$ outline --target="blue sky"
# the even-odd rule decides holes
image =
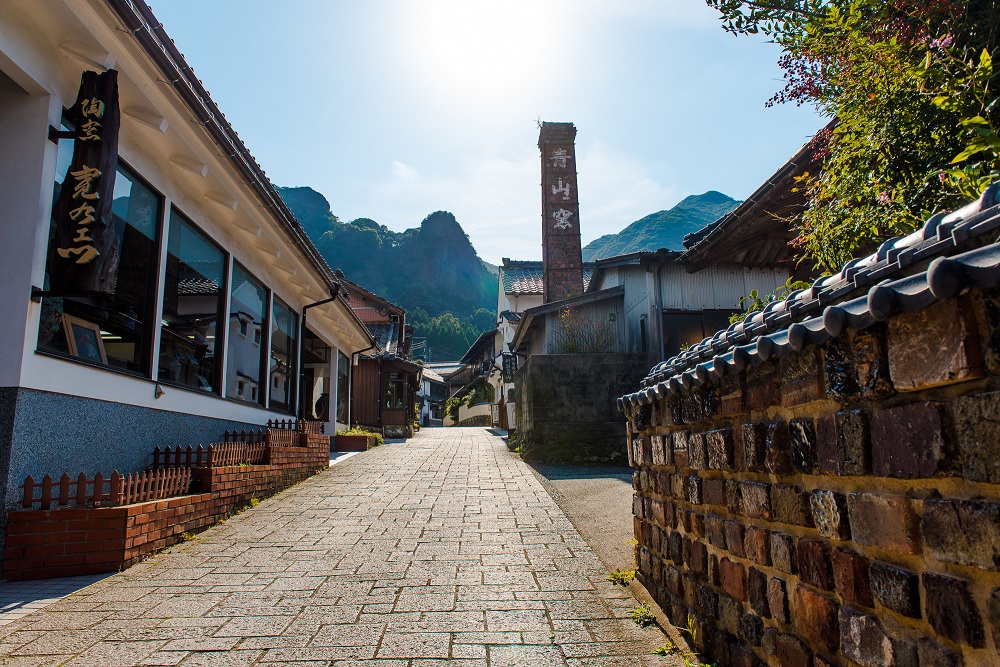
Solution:
[[[765,101],[782,86],[777,47],[762,40],[725,34],[703,0],[356,0],[160,0],[151,8],[275,185],[307,185],[324,194],[341,220],[367,217],[398,231],[418,225],[427,214],[440,209],[454,212],[483,259],[497,264],[501,257],[540,259],[540,170],[536,120],[576,123],[582,243],[619,230],[640,217],[672,206],[688,195],[717,190],[739,199],[747,197],[825,123],[812,109],[787,106],[765,108]]]

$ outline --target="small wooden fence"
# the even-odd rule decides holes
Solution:
[[[57,484],[47,473],[38,484],[30,474],[25,480],[23,488],[22,508],[31,509],[37,504],[39,509],[46,510],[56,507],[101,507],[118,506],[180,496],[188,494],[191,478],[190,468],[173,468],[123,475],[115,471],[107,479],[100,471],[90,480],[83,472],[74,480],[67,474],[63,474]]]
[[[38,483],[29,474],[23,485],[22,507],[28,509],[35,507],[45,510],[55,507],[100,507],[117,506],[185,495],[190,491],[191,469],[247,465],[260,465],[269,463],[271,447],[285,447],[304,446],[299,434],[320,435],[324,430],[323,423],[289,419],[268,421],[266,430],[225,432],[221,442],[204,447],[156,447],[153,453],[151,468],[145,472],[123,475],[115,470],[108,478],[99,472],[90,480],[83,472],[74,479],[64,473],[57,483],[48,473]]]
[[[154,451],[151,468],[155,470],[169,468],[184,468],[219,467],[239,465],[255,465],[266,464],[268,459],[268,444],[263,441],[252,441],[248,442],[232,441],[209,445],[207,449],[200,445],[195,450],[192,446],[160,449],[158,446]]]

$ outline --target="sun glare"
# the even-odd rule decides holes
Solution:
[[[414,59],[411,65],[419,70],[418,75],[433,85],[468,98],[472,103],[499,103],[506,96],[536,85],[546,76],[558,75],[559,64],[558,51],[566,38],[558,29],[549,3],[523,2],[486,3],[471,1],[431,0],[411,4],[412,19],[408,32],[413,41],[412,51]]]

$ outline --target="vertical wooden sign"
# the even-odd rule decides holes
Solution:
[[[575,146],[576,127],[571,123],[556,123],[544,122],[541,127],[538,144],[541,153],[542,179],[543,302],[548,303],[583,294],[583,279]]]
[[[113,228],[112,215],[113,196],[116,173],[120,116],[118,98],[117,70],[110,70],[102,74],[91,71],[83,72],[78,98],[66,114],[68,122],[76,128],[72,161],[53,209],[56,231],[49,259],[50,291],[114,293],[118,261],[118,240]]]

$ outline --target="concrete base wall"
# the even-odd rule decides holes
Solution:
[[[635,387],[655,360],[645,354],[574,354],[570,355],[532,355],[520,368],[514,378],[515,387],[518,442],[523,457],[526,461],[607,464],[626,464],[625,417],[616,410],[614,398]]]

